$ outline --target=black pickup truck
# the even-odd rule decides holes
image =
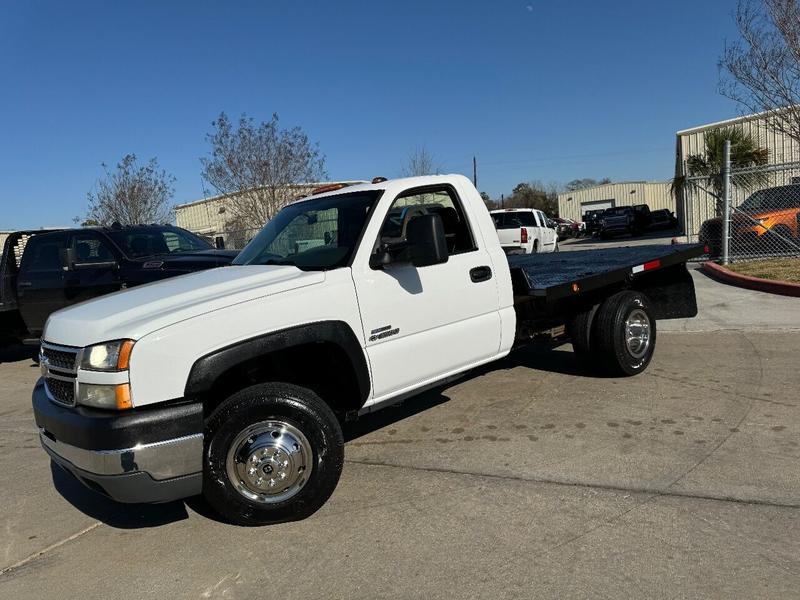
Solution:
[[[20,231],[13,233],[6,239],[0,264],[0,341],[5,342],[38,338],[49,315],[56,310],[118,290],[186,273],[229,264],[239,252],[216,249],[205,240],[183,229],[167,225],[139,225],[86,228],[68,230]]]

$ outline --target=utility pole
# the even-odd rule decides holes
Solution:
[[[501,194],[501,208],[504,208],[504,194]]]
[[[473,156],[473,184],[477,189],[477,165],[476,158],[477,157]]]

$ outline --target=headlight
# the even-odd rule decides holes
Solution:
[[[89,346],[83,350],[81,368],[86,370],[105,371],[118,371],[128,369],[130,356],[134,343],[132,340],[120,340]]]
[[[78,386],[78,397],[77,402],[82,405],[108,409],[116,409],[120,410],[132,408],[131,400],[130,387],[128,383],[113,385],[98,385],[94,384],[80,383]]]

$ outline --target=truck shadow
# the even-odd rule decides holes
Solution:
[[[19,362],[27,360],[34,361],[38,355],[38,346],[30,346],[17,343],[12,343],[10,344],[0,344],[0,364],[4,363]]]
[[[555,341],[553,342],[534,342],[528,345],[515,349],[505,358],[477,368],[469,372],[466,378],[482,376],[499,369],[507,370],[521,367],[533,370],[579,377],[598,379],[604,379],[610,376],[595,371],[591,367],[573,352],[567,341]]]
[[[114,528],[123,529],[135,529],[156,527],[189,518],[184,502],[178,501],[161,504],[127,504],[119,503],[86,487],[73,476],[51,461],[51,474],[55,488],[64,499],[86,515]]]

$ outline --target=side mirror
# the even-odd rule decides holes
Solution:
[[[442,220],[439,214],[427,214],[415,218],[408,222],[406,233],[410,261],[414,267],[421,267],[444,263],[448,261],[448,249]]]
[[[369,257],[369,266],[374,269],[378,269],[392,263],[393,258],[388,248],[381,247]]]

